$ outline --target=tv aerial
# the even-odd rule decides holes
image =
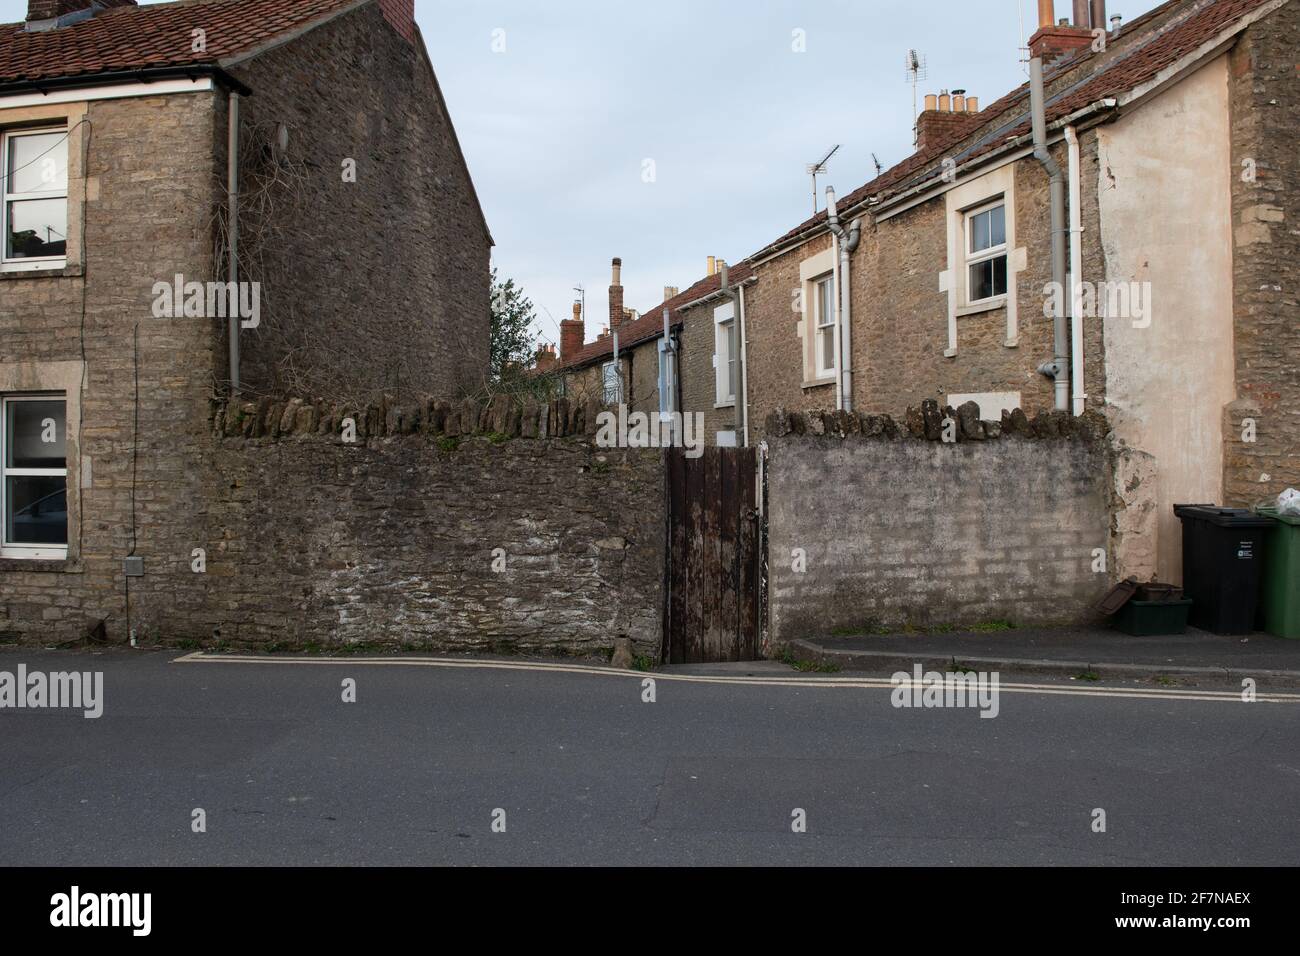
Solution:
[[[827,172],[827,165],[829,161],[842,146],[837,144],[831,148],[828,152],[819,162],[809,165],[805,168],[812,179],[813,209],[813,214],[816,215],[818,210],[818,199],[817,176]]]
[[[926,57],[914,49],[909,49],[906,56],[906,81],[912,86],[914,125],[919,115],[918,110],[918,90],[920,82],[928,78],[928,73]]]

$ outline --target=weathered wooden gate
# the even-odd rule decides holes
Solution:
[[[684,448],[669,449],[667,456],[669,507],[664,648],[664,662],[683,663],[756,660],[760,657],[762,605],[763,544],[758,483],[758,453],[757,449],[707,447],[699,458],[687,458]]]

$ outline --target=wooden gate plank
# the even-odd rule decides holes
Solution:
[[[691,662],[706,660],[704,643],[706,629],[704,616],[707,599],[706,585],[705,496],[705,470],[700,464],[707,460],[707,449],[704,457],[687,461],[685,491],[686,529],[686,576],[684,627],[684,637],[686,644],[686,661]]]
[[[740,582],[737,573],[738,541],[737,507],[739,499],[739,489],[737,485],[737,469],[742,452],[738,449],[721,449],[719,470],[720,492],[718,497],[719,509],[719,579],[720,585],[719,602],[720,622],[719,635],[720,643],[717,649],[717,660],[739,661],[739,630],[738,603]]]
[[[740,492],[738,504],[739,519],[738,542],[738,606],[737,610],[738,660],[756,660],[760,657],[761,597],[761,557],[762,539],[757,506],[757,453],[742,457],[738,463],[738,481]]]
[[[686,462],[684,449],[673,448],[668,451],[667,458],[669,493],[669,516],[670,526],[667,552],[669,592],[665,626],[666,636],[664,659],[671,663],[684,663],[686,659],[686,645],[684,640],[687,559],[686,536]]]

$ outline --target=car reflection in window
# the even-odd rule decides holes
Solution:
[[[12,520],[12,539],[15,543],[30,544],[67,544],[67,514],[66,489],[60,489],[33,502],[15,513]]]

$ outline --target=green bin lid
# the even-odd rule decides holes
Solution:
[[[1275,507],[1260,507],[1256,509],[1259,515],[1265,516],[1279,522],[1294,526],[1300,526],[1300,517],[1291,515],[1280,515]]]

